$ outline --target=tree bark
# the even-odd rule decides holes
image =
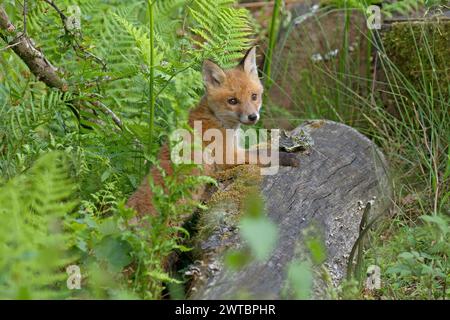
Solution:
[[[24,62],[28,66],[30,70],[40,81],[44,82],[47,86],[56,88],[67,92],[67,86],[57,73],[57,68],[51,65],[49,61],[44,57],[43,53],[36,48],[32,39],[30,39],[27,35],[17,31],[15,27],[10,20],[7,14],[2,6],[0,6],[0,28],[5,31],[6,35],[14,38],[7,43],[11,48]]]
[[[306,233],[313,227],[318,232],[326,247],[326,259],[324,264],[331,278],[331,284],[336,286],[345,278],[350,253],[359,235],[365,205],[370,202],[369,221],[384,213],[390,207],[391,191],[385,158],[374,143],[354,129],[345,125],[329,121],[311,121],[295,129],[309,133],[314,143],[309,152],[298,154],[301,163],[299,168],[281,167],[276,175],[263,177],[261,189],[269,219],[278,227],[279,237],[276,247],[265,262],[252,261],[237,272],[228,270],[223,262],[223,256],[228,248],[239,248],[245,245],[240,238],[238,232],[229,232],[239,226],[224,222],[210,226],[215,231],[206,238],[197,239],[197,251],[201,252],[200,259],[199,275],[193,282],[191,290],[191,299],[224,299],[240,297],[270,299],[290,298],[282,292],[287,280],[287,268],[292,259],[304,259],[307,252],[303,250]],[[211,217],[219,211],[233,214],[233,200],[228,203],[213,207],[206,214]],[[326,284],[322,281],[314,281],[314,298],[326,298],[325,288]],[[215,223],[218,219],[209,219]]]

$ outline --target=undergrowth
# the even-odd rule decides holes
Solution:
[[[138,226],[131,222],[137,213],[125,207],[126,200],[139,185],[151,166],[158,166],[157,151],[174,129],[185,126],[188,112],[200,99],[203,89],[200,71],[202,61],[209,57],[225,68],[236,62],[250,45],[252,31],[248,11],[234,7],[232,0],[97,1],[91,0],[65,1],[53,2],[66,17],[64,22],[56,10],[45,1],[29,1],[25,21],[21,2],[5,1],[1,3],[17,30],[23,30],[26,19],[26,31],[68,84],[68,92],[61,93],[40,83],[11,49],[0,50],[0,213],[2,217],[0,241],[0,297],[24,299],[51,298],[129,298],[160,299],[167,284],[176,284],[180,282],[165,270],[164,265],[171,253],[191,250],[180,243],[190,234],[181,227],[169,226],[168,222],[187,214],[200,204],[190,200],[189,195],[196,185],[215,182],[207,177],[190,177],[180,180],[192,168],[185,165],[174,165],[175,176],[163,177],[169,192],[153,185],[154,203],[159,215],[142,219]],[[79,290],[68,290],[66,267],[78,266],[81,273]],[[1,32],[2,40],[9,41],[8,34]],[[153,15],[153,23],[149,24],[150,7]],[[72,21],[72,25],[63,24]]]
[[[450,279],[448,238],[450,183],[450,151],[449,146],[450,130],[449,103],[450,83],[448,59],[450,55],[448,22],[437,20],[433,22],[393,24],[388,31],[369,30],[365,28],[364,10],[356,11],[349,8],[364,8],[365,1],[327,1],[340,9],[329,10],[323,6],[314,17],[294,20],[292,26],[281,33],[285,42],[281,42],[274,78],[275,86],[271,92],[265,117],[278,121],[279,117],[290,119],[290,126],[295,126],[304,119],[323,118],[346,123],[357,128],[380,146],[388,158],[394,194],[391,200],[392,208],[380,221],[369,237],[362,268],[366,270],[371,264],[381,267],[381,290],[364,290],[365,276],[352,283],[344,283],[338,296],[346,298],[419,299],[448,299]],[[404,8],[396,12],[408,15],[410,11],[427,12],[424,3],[414,2],[407,8],[408,1],[399,1],[382,8],[389,9]],[[302,48],[294,50],[290,41],[305,43]],[[339,28],[331,30],[329,21],[340,21]],[[315,30],[317,39],[307,41],[310,30]],[[428,6],[440,6],[434,2]]]
[[[191,235],[183,228],[167,224],[169,220],[180,218],[202,205],[190,200],[190,193],[198,184],[213,183],[208,177],[176,179],[192,167],[174,166],[175,176],[163,177],[168,190],[153,185],[155,207],[160,215],[145,218],[139,226],[131,222],[137,213],[125,207],[126,199],[139,185],[151,166],[158,166],[157,151],[173,129],[185,126],[188,112],[198,101],[203,91],[200,67],[202,59],[211,58],[224,67],[233,65],[252,42],[251,18],[246,10],[236,8],[234,0],[196,0],[132,1],[61,0],[56,5],[75,22],[75,27],[64,28],[60,15],[46,1],[28,1],[27,33],[68,83],[70,90],[64,93],[48,88],[34,77],[12,50],[0,48],[0,291],[0,298],[21,299],[55,298],[62,299],[161,299],[167,287],[178,289],[171,296],[184,297],[180,278],[166,272],[163,266],[172,253],[190,251],[181,242]],[[342,45],[336,48],[326,41],[323,51],[300,70],[291,67],[289,60],[297,53],[289,54],[282,64],[273,63],[271,86],[293,105],[287,108],[278,100],[268,100],[263,119],[288,119],[294,125],[307,118],[327,118],[354,126],[371,138],[385,151],[391,165],[394,190],[391,213],[370,235],[363,268],[375,264],[382,268],[382,290],[368,292],[363,289],[363,279],[353,279],[331,293],[332,298],[442,299],[450,297],[448,260],[449,254],[448,236],[450,183],[449,112],[450,83],[448,60],[434,53],[437,38],[449,33],[408,25],[401,33],[409,36],[410,50],[395,50],[396,43],[364,31],[356,42],[348,37],[351,18],[346,8],[361,8],[381,1],[326,1],[343,12]],[[277,237],[274,228],[259,211],[243,220],[242,235],[250,244],[250,251],[255,258],[264,257]],[[291,263],[285,297],[308,298],[311,281],[310,266],[322,264],[324,258],[319,245],[310,245],[311,259]],[[384,9],[385,14],[405,14],[423,4],[435,9],[441,1],[391,1]],[[21,2],[7,0],[1,3],[19,31],[24,29]],[[69,265],[80,267],[80,290],[70,290],[67,285]],[[397,63],[407,58],[395,55],[404,52],[414,57],[415,65],[410,75]],[[376,49],[377,78],[370,66],[372,48]],[[257,235],[268,230],[265,247],[258,247]],[[274,50],[275,61],[289,50],[281,46]],[[289,92],[283,89],[284,83],[301,84]],[[302,50],[310,49],[311,41],[303,41]],[[94,101],[99,101],[112,112],[107,112]],[[78,108],[74,101],[81,101],[85,109]],[[151,10],[155,21],[149,24]],[[326,14],[328,9],[322,8],[319,14]],[[315,32],[323,32],[319,23]],[[10,39],[1,31],[1,39]],[[121,125],[110,116],[113,112]]]

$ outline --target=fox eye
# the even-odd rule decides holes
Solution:
[[[230,98],[229,100],[228,98],[228,103],[232,105],[236,105],[238,102],[239,101],[235,98]]]
[[[251,96],[253,101],[256,101],[258,97],[257,94],[253,93],[255,94],[251,94],[253,95]]]

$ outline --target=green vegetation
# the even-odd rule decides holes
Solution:
[[[421,88],[422,84],[427,83],[431,83],[434,90],[433,95],[448,101],[449,97],[446,87],[450,81],[450,72],[445,67],[448,63],[448,58],[450,55],[450,48],[448,44],[450,41],[450,23],[435,24],[431,23],[397,24],[393,25],[391,30],[383,36],[383,43],[386,51],[390,53],[390,58],[398,69],[416,88],[420,88],[427,92],[427,88]],[[417,54],[410,55],[412,48]]]
[[[47,86],[36,78],[8,44],[13,38],[6,30],[0,29],[0,249],[0,298],[15,299],[128,299],[161,299],[168,288],[172,298],[184,296],[179,276],[168,273],[164,266],[173,254],[192,250],[182,244],[190,235],[184,228],[170,224],[203,205],[190,199],[190,193],[198,184],[215,183],[210,177],[181,177],[193,167],[182,165],[174,166],[174,176],[164,177],[165,189],[152,185],[157,216],[144,218],[139,225],[131,224],[137,213],[125,207],[126,200],[137,187],[152,166],[158,166],[157,152],[173,129],[186,126],[187,113],[204,93],[199,66],[206,57],[225,67],[233,65],[251,44],[254,23],[248,11],[236,8],[234,0],[95,0],[29,1],[25,20],[22,5],[19,1],[6,0],[1,4],[18,31],[25,31],[54,67],[65,84],[61,90]],[[270,40],[274,58],[283,57],[283,64],[271,63],[272,89],[278,89],[286,83],[302,84],[281,95],[293,104],[287,108],[277,100],[268,99],[264,118],[278,121],[278,116],[287,119],[294,125],[304,119],[325,118],[344,122],[357,128],[380,145],[388,157],[392,168],[394,189],[393,208],[388,220],[382,220],[367,238],[361,271],[373,264],[381,266],[383,286],[380,291],[367,293],[363,289],[363,277],[352,279],[329,293],[333,298],[441,299],[450,297],[449,243],[450,129],[449,23],[395,25],[378,43],[372,34],[363,32],[356,40],[349,35],[353,13],[344,8],[363,8],[367,4],[381,1],[343,1],[328,1],[345,19],[337,37],[343,40],[336,53],[314,62],[307,55],[300,71],[294,68],[298,54],[273,45],[279,16],[275,13]],[[227,262],[237,268],[246,263],[245,256],[263,260],[271,250],[277,235],[276,227],[269,223],[260,207],[252,205],[240,223],[241,235],[250,243],[245,252],[229,252]],[[293,261],[288,271],[287,298],[310,298],[314,266],[320,266],[320,276],[326,278],[326,270],[322,268],[325,252],[319,238],[313,237],[305,244],[308,253],[303,260]],[[436,8],[441,1],[393,1],[385,12],[410,12],[423,4]],[[66,268],[71,265],[80,266],[81,290],[68,290]],[[241,188],[254,188],[238,183],[228,194],[216,195],[216,200],[243,194]],[[381,52],[376,59],[381,77],[373,77],[371,47]],[[324,55],[337,48],[325,41]],[[264,243],[256,241],[261,234],[268,235]],[[319,35],[324,31],[319,23],[314,31]],[[301,46],[306,50],[310,44],[306,40]]]
[[[64,266],[74,261],[75,257],[69,253],[70,243],[70,234],[65,231],[62,222],[64,215],[74,209],[76,203],[70,200],[71,195],[74,191],[74,186],[67,174],[67,169],[61,155],[57,153],[48,153],[37,161],[33,167],[26,173],[9,180],[0,190],[0,217],[2,221],[0,225],[0,241],[2,245],[0,249],[0,268],[1,272],[0,289],[3,298],[16,299],[22,299],[37,298],[42,299],[68,297],[68,290],[65,285],[67,276],[63,271]]]
[[[339,296],[348,298],[419,299],[445,299],[450,297],[449,283],[450,279],[448,238],[450,182],[450,152],[449,148],[450,132],[450,95],[448,21],[394,23],[389,30],[379,33],[376,29],[372,32],[340,23],[337,29],[330,29],[329,21],[347,21],[349,16],[354,25],[359,21],[364,24],[364,17],[358,18],[358,12],[343,10],[327,13],[326,9],[321,10],[321,19],[305,21],[298,26],[287,30],[285,47],[280,47],[279,68],[275,81],[284,89],[274,88],[271,102],[280,108],[279,101],[284,100],[282,113],[268,107],[266,117],[277,119],[282,115],[286,118],[286,109],[290,113],[291,125],[295,125],[304,119],[325,118],[346,123],[357,128],[375,141],[385,151],[390,163],[394,189],[393,206],[392,210],[369,235],[361,264],[358,268],[365,271],[369,265],[378,265],[381,269],[382,289],[367,293],[363,288],[365,277],[357,277],[355,282],[343,283]],[[316,30],[316,35],[326,45],[305,41],[307,33]],[[360,57],[367,54],[368,48],[374,48],[379,52],[370,63]],[[300,49],[295,49],[288,37],[306,44]],[[320,53],[323,59],[315,59],[315,53]],[[337,54],[325,55],[336,48]],[[378,65],[376,71],[371,67],[374,62]],[[347,39],[343,33],[354,34]]]
[[[25,21],[21,3],[6,0],[2,5],[17,30],[23,30],[26,20],[26,31],[47,58],[58,70],[58,74],[66,83],[63,92],[47,87],[32,75],[27,67],[5,42],[13,40],[6,30],[1,30],[2,46],[0,53],[0,148],[1,196],[0,298],[161,298],[165,283],[178,283],[163,267],[172,252],[190,250],[180,244],[187,234],[185,229],[167,224],[178,216],[191,212],[198,204],[188,200],[190,192],[195,185],[214,181],[206,177],[178,179],[189,166],[175,166],[175,177],[165,177],[165,184],[170,192],[154,186],[154,203],[160,215],[146,218],[139,226],[128,224],[136,214],[124,206],[126,199],[137,187],[151,166],[157,165],[157,151],[173,129],[184,126],[189,109],[197,103],[203,92],[200,70],[202,59],[212,58],[224,66],[230,66],[249,46],[251,32],[247,10],[233,8],[231,0],[107,1],[80,0],[76,1],[29,1]],[[81,290],[69,291],[66,286],[66,267],[73,264],[81,268],[82,281]]]

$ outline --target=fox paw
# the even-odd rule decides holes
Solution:
[[[300,164],[299,160],[294,153],[283,152],[279,152],[279,162],[280,166],[285,166],[298,167]]]

